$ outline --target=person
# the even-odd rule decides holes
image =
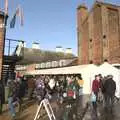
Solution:
[[[104,92],[105,98],[105,106],[106,108],[110,108],[111,111],[112,109],[113,103],[116,89],[116,84],[114,80],[113,81],[113,76],[111,75],[109,75],[108,74],[107,79],[104,84],[104,90],[105,94]]]
[[[101,74],[98,74],[99,78],[99,86],[100,84],[99,88],[100,87],[98,95],[98,100],[99,102],[103,102],[103,96],[104,92],[103,94],[104,90],[104,86],[103,88],[104,84],[104,80]]]
[[[54,93],[54,90],[56,82],[55,81],[54,76],[51,76],[51,78],[48,84],[52,94]]]
[[[8,80],[8,107],[9,107],[12,118],[13,119],[15,119],[16,115],[15,110],[13,103],[16,98],[17,91],[17,87],[15,82],[12,80]]]
[[[1,79],[0,82],[0,115],[2,113],[2,109],[4,101],[4,89]]]
[[[21,78],[19,82],[18,80],[19,84],[19,86],[18,95],[17,95],[21,102],[22,98],[25,96],[26,85],[23,78]]]
[[[76,88],[75,81],[73,80],[75,80],[73,76],[74,75],[69,75],[67,78],[68,81],[67,86],[67,93],[68,99],[72,99],[70,98],[75,99],[76,99]]]
[[[100,86],[100,81],[99,83],[100,77],[97,75],[95,75],[95,80],[93,80],[92,87],[92,92],[95,94],[96,98],[96,102],[98,99],[98,94]]]
[[[103,107],[105,107],[105,90],[104,85],[106,80],[108,79],[107,76],[104,76],[102,80],[102,86],[101,90],[103,97],[102,104],[103,102]]]
[[[36,86],[36,90],[37,96],[38,104],[43,100],[46,94],[46,91],[44,81],[40,78],[42,77],[38,78],[35,84]]]
[[[77,78],[79,86],[79,96],[83,94],[83,86],[84,82],[82,78],[81,74],[77,76]]]
[[[28,79],[28,98],[31,99],[32,97],[33,92],[35,87],[35,80],[34,82],[33,78],[29,78],[31,79]]]

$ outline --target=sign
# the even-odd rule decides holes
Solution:
[[[16,71],[25,71],[26,70],[26,66],[16,66]]]
[[[62,67],[63,67],[69,64],[71,61],[70,59],[68,60],[69,59],[65,60],[64,59],[62,60],[57,61],[45,62],[38,64],[35,65],[35,69],[38,69],[49,68]]]

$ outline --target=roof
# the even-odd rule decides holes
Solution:
[[[19,64],[25,64],[38,63],[52,61],[56,61],[62,59],[70,59],[75,58],[75,55],[71,54],[67,54],[60,52],[46,51],[38,49],[28,48],[22,48],[21,53],[20,51],[20,56],[23,56],[23,60],[20,61]]]

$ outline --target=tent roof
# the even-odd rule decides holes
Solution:
[[[33,75],[48,74],[74,74],[79,73],[77,74],[85,72],[87,72],[85,73],[93,71],[97,69],[97,66],[95,65],[90,64],[88,65],[82,65],[67,67],[58,68],[48,69],[36,70],[25,73],[28,74]]]
[[[106,62],[102,64],[99,68],[99,72],[105,76],[109,74],[113,75],[114,74],[119,73],[119,70],[118,69],[114,67],[110,64]]]

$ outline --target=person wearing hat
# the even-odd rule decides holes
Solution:
[[[104,84],[104,89],[105,103],[105,107],[108,109],[112,110],[113,102],[115,94],[116,88],[116,84],[114,80],[113,81],[113,76],[112,75],[108,75],[107,78],[107,79]]]

